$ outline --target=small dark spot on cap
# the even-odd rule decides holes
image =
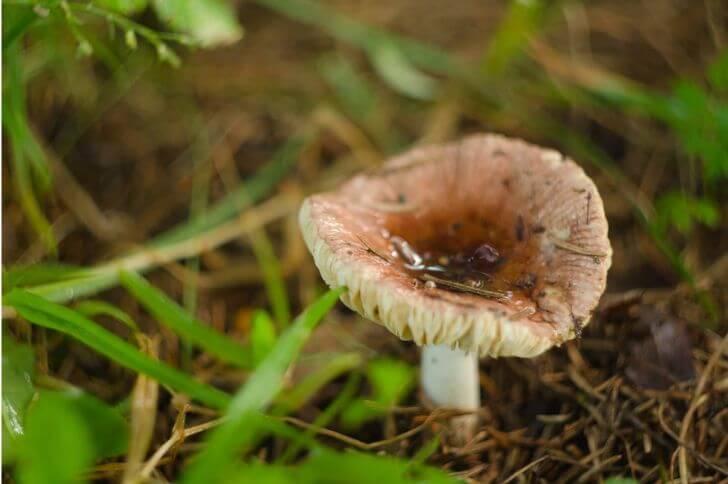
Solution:
[[[537,276],[532,273],[525,273],[514,283],[519,288],[528,290],[533,288],[536,284],[537,280]]]
[[[531,225],[531,229],[532,233],[538,234],[543,233],[547,230],[546,229],[542,224],[538,223]]]
[[[505,188],[510,188],[511,180],[510,178],[506,178],[502,180],[502,183]]]
[[[519,242],[523,242],[525,235],[525,227],[523,219],[523,217],[519,214],[517,217],[516,225],[515,230],[516,237]]]
[[[399,193],[397,199],[400,204],[406,203],[407,199],[405,194],[403,193]]]
[[[451,227],[453,231],[458,231],[463,227],[463,223],[458,221],[459,222],[454,222]]]

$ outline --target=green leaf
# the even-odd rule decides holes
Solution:
[[[148,5],[148,0],[94,0],[94,3],[103,8],[128,16],[139,13],[146,9]]]
[[[416,379],[416,370],[405,362],[398,360],[384,358],[370,361],[366,374],[372,389],[372,395],[369,399],[361,398],[354,401],[342,414],[342,424],[351,428],[355,428],[367,421],[382,415],[386,408],[398,404],[409,392],[414,386]],[[372,400],[376,406],[366,401]]]
[[[270,404],[281,388],[284,376],[289,366],[297,357],[300,350],[317,324],[333,306],[344,291],[344,287],[328,292],[307,308],[281,336],[278,342],[268,356],[251,375],[246,383],[236,394],[227,410],[226,423],[214,430],[207,440],[207,444],[183,476],[183,483],[200,483],[219,482],[234,460],[237,450],[256,437],[256,420],[260,418],[258,413]]]
[[[655,204],[656,212],[656,222],[658,229],[664,232],[670,225],[686,236],[691,233],[696,222],[712,228],[717,227],[720,221],[720,211],[716,204],[710,200],[702,198],[697,198],[691,195],[677,192],[669,192],[659,197]]]
[[[347,476],[347,482],[352,484],[411,483],[419,482],[432,484],[447,483],[455,483],[459,481],[440,470],[428,467],[412,465],[411,461],[388,456],[381,456],[355,451],[337,452],[327,449],[318,448],[311,451],[311,455],[305,462],[304,466],[297,468],[297,475],[301,475],[304,479],[308,478],[310,482],[324,482],[338,479],[342,476]]]
[[[169,24],[172,28],[190,35],[204,47],[210,47],[234,43],[242,37],[243,31],[236,18],[235,11],[223,1],[217,0],[154,0],[153,5],[160,19]]]
[[[140,330],[134,320],[125,312],[119,308],[104,301],[100,300],[89,299],[78,303],[74,307],[75,310],[88,317],[93,317],[99,315],[104,315],[109,316],[121,322],[134,332]]]
[[[383,42],[371,49],[369,53],[373,66],[382,79],[394,90],[403,95],[420,100],[430,100],[435,96],[438,86],[436,81],[416,68],[393,43]]]
[[[211,386],[201,383],[187,375],[147,356],[134,347],[77,312],[65,307],[49,302],[41,297],[20,289],[14,289],[4,297],[4,303],[16,309],[21,316],[34,324],[62,332],[71,336],[122,365],[137,372],[145,374],[170,387],[214,408],[223,409],[231,399],[229,395]]]
[[[85,423],[93,443],[95,459],[102,459],[125,454],[128,444],[128,424],[120,412],[92,395],[75,390],[69,390],[61,392],[42,392],[39,401],[50,398],[55,399],[64,399],[81,416]],[[35,406],[29,413],[29,416],[33,413]]]
[[[252,316],[250,336],[250,346],[252,354],[253,363],[256,367],[265,359],[275,345],[276,339],[276,332],[275,325],[268,313],[262,310],[258,310]]]
[[[414,464],[406,460],[388,456],[381,456],[354,451],[339,452],[323,448],[315,448],[310,453],[308,458],[297,466],[265,465],[258,463],[251,463],[241,466],[232,475],[231,482],[239,483],[250,482],[273,483],[289,483],[294,482],[302,484],[327,483],[370,484],[449,483],[458,483],[458,480],[437,469]]]
[[[25,89],[21,61],[21,51],[19,45],[15,45],[3,54],[3,65],[6,75],[3,87],[3,111],[2,121],[10,142],[10,161],[14,183],[21,206],[31,225],[38,234],[46,250],[52,253],[56,252],[56,241],[50,224],[43,213],[35,188],[39,188],[41,192],[47,190],[51,182],[50,172],[45,156],[28,124],[25,103]]]
[[[342,55],[329,55],[321,58],[317,64],[320,74],[331,87],[340,103],[348,115],[363,125],[368,126],[373,122],[378,102],[378,96],[374,89],[348,58]]]
[[[179,305],[167,297],[164,293],[147,282],[144,278],[133,272],[124,271],[120,272],[120,282],[159,322],[167,326],[187,341],[200,347],[223,360],[244,368],[251,368],[251,355],[247,349],[230,338],[207,325],[194,318]]]
[[[84,272],[83,267],[61,264],[55,264],[51,263],[45,264],[42,263],[25,266],[19,266],[11,267],[3,271],[2,276],[2,280],[3,292],[7,292],[16,287],[30,286],[55,282],[75,278]]]
[[[708,70],[708,78],[713,88],[717,91],[721,92],[728,91],[728,49],[724,49],[711,64]]]
[[[31,347],[14,342],[6,333],[2,341],[2,410],[3,424],[11,438],[21,437],[24,433],[24,420],[27,407],[35,391],[32,381],[34,369],[34,357]],[[4,445],[4,451],[8,445]]]
[[[83,417],[68,400],[50,392],[42,396],[27,416],[27,430],[18,450],[19,454],[18,471],[19,481],[25,484],[41,484],[54,483],[61,484],[81,482],[81,474],[93,464],[94,454],[93,437]]]
[[[531,36],[538,30],[544,9],[544,5],[541,0],[512,0],[507,13],[490,42],[483,59],[482,66],[483,73],[489,76],[495,77],[503,74],[511,61],[519,55]]]
[[[604,484],[636,484],[640,481],[638,481],[632,478],[627,478],[619,476],[615,476],[617,477],[611,477],[607,478],[604,482]]]

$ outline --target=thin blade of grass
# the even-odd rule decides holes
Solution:
[[[142,277],[136,273],[127,271],[120,271],[120,281],[123,287],[133,296],[161,323],[167,326],[183,338],[225,361],[246,369],[252,367],[252,360],[249,349],[238,344],[233,340],[208,326],[193,317],[180,306],[169,298],[161,291],[150,284]]]
[[[199,483],[218,482],[233,460],[237,450],[256,436],[255,419],[260,417],[256,414],[270,404],[282,386],[284,375],[289,365],[296,357],[316,325],[333,306],[346,288],[339,288],[328,292],[307,308],[281,337],[269,356],[265,359],[235,396],[227,411],[228,421],[212,433],[205,447],[183,476],[182,483]]]
[[[235,217],[242,210],[259,201],[270,192],[275,185],[282,179],[295,164],[299,156],[310,143],[312,138],[311,134],[305,134],[290,137],[286,142],[273,156],[272,160],[264,166],[251,178],[206,211],[204,217],[196,217],[156,237],[152,242],[152,247],[158,247],[189,238],[223,223]]]
[[[145,272],[153,268],[175,260],[187,258],[212,249],[251,232],[272,221],[290,213],[298,202],[297,197],[285,194],[281,194],[247,210],[234,220],[225,223],[187,239],[172,243],[162,248],[145,248],[97,266],[85,269],[77,274],[75,278],[41,285],[24,287],[28,291],[55,302],[65,302],[82,296],[94,294],[114,286],[118,283],[119,270],[132,270],[138,272]]]
[[[537,33],[545,7],[541,0],[515,1],[511,2],[505,17],[502,21],[497,31],[493,36],[483,57],[481,68],[483,74],[490,77],[497,77],[502,75],[507,68],[509,63],[516,59],[521,53],[523,48],[528,42],[530,36]]]
[[[98,315],[104,315],[112,317],[125,325],[134,332],[138,331],[139,329],[135,321],[125,312],[119,308],[102,300],[89,299],[80,302],[74,306],[74,309],[85,316],[90,317]]]
[[[134,347],[75,311],[48,301],[41,297],[20,289],[14,289],[4,297],[4,303],[12,307],[23,317],[33,324],[62,332],[69,335],[127,368],[149,376],[177,391],[187,394],[192,398],[217,409],[225,408],[231,399],[227,393],[200,382],[183,373],[157,361],[144,354]]]
[[[250,237],[254,254],[259,264],[264,277],[264,283],[274,318],[278,325],[278,329],[284,329],[289,325],[290,319],[290,307],[284,279],[281,270],[279,262],[269,238],[266,234],[264,228],[253,232]]]
[[[362,378],[360,372],[352,372],[341,390],[336,397],[315,419],[312,423],[310,428],[306,430],[305,435],[312,439],[318,429],[325,427],[337,417],[350,403],[355,396],[359,388]],[[279,463],[286,463],[294,459],[303,447],[297,443],[293,443],[278,460]]]
[[[243,210],[267,195],[295,163],[299,155],[311,142],[313,135],[305,134],[290,138],[269,163],[261,169],[238,189],[230,194],[207,211],[205,216],[188,221],[159,236],[149,244],[148,249],[158,251],[176,249],[193,239],[211,233],[236,216]],[[145,248],[114,261],[81,271],[72,279],[25,287],[29,291],[53,301],[61,303],[83,296],[92,295],[115,286],[118,282],[118,269],[129,268],[127,264],[135,265],[134,270],[143,272],[169,260],[162,257],[155,257],[139,265],[135,259],[144,259]],[[174,260],[192,255],[189,251],[182,251],[171,258]]]
[[[289,391],[282,394],[278,400],[278,405],[274,413],[278,415],[294,412],[304,405],[326,385],[336,378],[345,373],[351,371],[360,366],[363,362],[362,356],[358,353],[343,353],[335,355],[319,368],[315,370]]]
[[[12,266],[2,271],[2,280],[3,292],[7,292],[16,287],[20,287],[31,286],[50,283],[75,278],[84,271],[83,267],[63,264],[46,263],[23,266]]]

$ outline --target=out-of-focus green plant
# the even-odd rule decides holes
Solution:
[[[342,413],[341,419],[343,424],[350,428],[356,428],[367,421],[379,417],[385,413],[387,408],[399,404],[412,388],[416,381],[416,369],[403,361],[386,358],[382,358],[371,361],[366,368],[366,375],[372,389],[371,396],[367,399],[362,398],[354,400]]]
[[[37,389],[34,384],[33,353],[30,347],[16,343],[7,336],[3,341],[3,356],[2,360],[4,385],[2,401],[4,447],[3,464],[16,463],[21,481],[26,483],[69,482],[78,482],[80,475],[93,461],[124,453],[127,446],[127,422],[117,410],[92,396],[77,390],[54,391]]]
[[[659,197],[655,203],[656,214],[652,222],[657,233],[667,236],[668,229],[673,228],[683,235],[689,235],[695,226],[699,224],[714,228],[720,223],[720,198],[725,196],[728,179],[728,49],[719,55],[706,72],[707,83],[702,84],[694,80],[679,80],[668,94],[663,94],[626,86],[604,89],[599,92],[604,98],[625,108],[654,118],[664,123],[674,133],[690,163],[698,163],[697,170],[700,175],[700,186],[683,187],[682,191],[671,191]]]
[[[47,252],[54,253],[56,244],[52,228],[42,209],[44,196],[52,185],[51,169],[42,144],[36,136],[26,110],[26,97],[27,85],[45,66],[32,65],[29,53],[51,51],[58,55],[68,51],[51,44],[68,42],[65,33],[70,33],[73,40],[77,59],[69,58],[55,61],[65,65],[96,54],[103,63],[116,71],[120,65],[114,50],[96,38],[96,31],[109,31],[109,42],[118,42],[111,38],[114,32],[123,31],[123,44],[130,50],[138,49],[140,38],[154,49],[159,60],[176,67],[181,61],[170,44],[206,48],[232,43],[241,38],[243,31],[235,16],[234,10],[222,0],[94,0],[90,1],[34,0],[5,1],[2,5],[3,15],[2,35],[3,65],[6,74],[3,80],[3,127],[9,141],[14,187],[21,205],[33,229],[37,233]],[[150,6],[164,24],[175,32],[161,32],[133,20],[131,16],[142,12]]]

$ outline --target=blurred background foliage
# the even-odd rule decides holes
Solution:
[[[726,330],[726,288],[719,283],[726,267],[726,191],[728,172],[728,7],[721,1],[600,2],[517,0],[510,2],[316,2],[304,0],[135,0],[47,1],[3,0],[3,315],[3,460],[20,483],[75,482],[80,476],[137,482],[175,477],[185,482],[211,482],[225,474],[227,482],[318,482],[342,473],[356,482],[436,482],[478,476],[474,465],[450,464],[447,473],[424,465],[447,462],[436,438],[398,448],[397,425],[391,409],[416,399],[413,351],[349,332],[312,338],[294,371],[286,371],[337,294],[325,293],[297,235],[294,212],[303,194],[327,187],[414,144],[437,142],[480,131],[500,132],[558,148],[582,164],[603,191],[615,255],[608,291],[679,288],[680,303],[666,297],[674,314],[692,325],[699,346]],[[343,440],[355,452],[321,444],[316,430],[335,424],[361,438],[380,437],[381,446]],[[501,481],[529,462],[525,453],[509,464],[477,471]],[[211,428],[194,463],[185,464],[201,447],[195,443],[178,455],[186,438]],[[641,473],[623,463],[598,475]],[[340,311],[326,317],[338,328],[353,317]],[[227,407],[226,424],[210,419]],[[156,381],[173,396],[162,398]],[[382,448],[390,457],[365,452]],[[257,459],[239,458],[257,449]],[[620,370],[624,358],[611,361]]]

